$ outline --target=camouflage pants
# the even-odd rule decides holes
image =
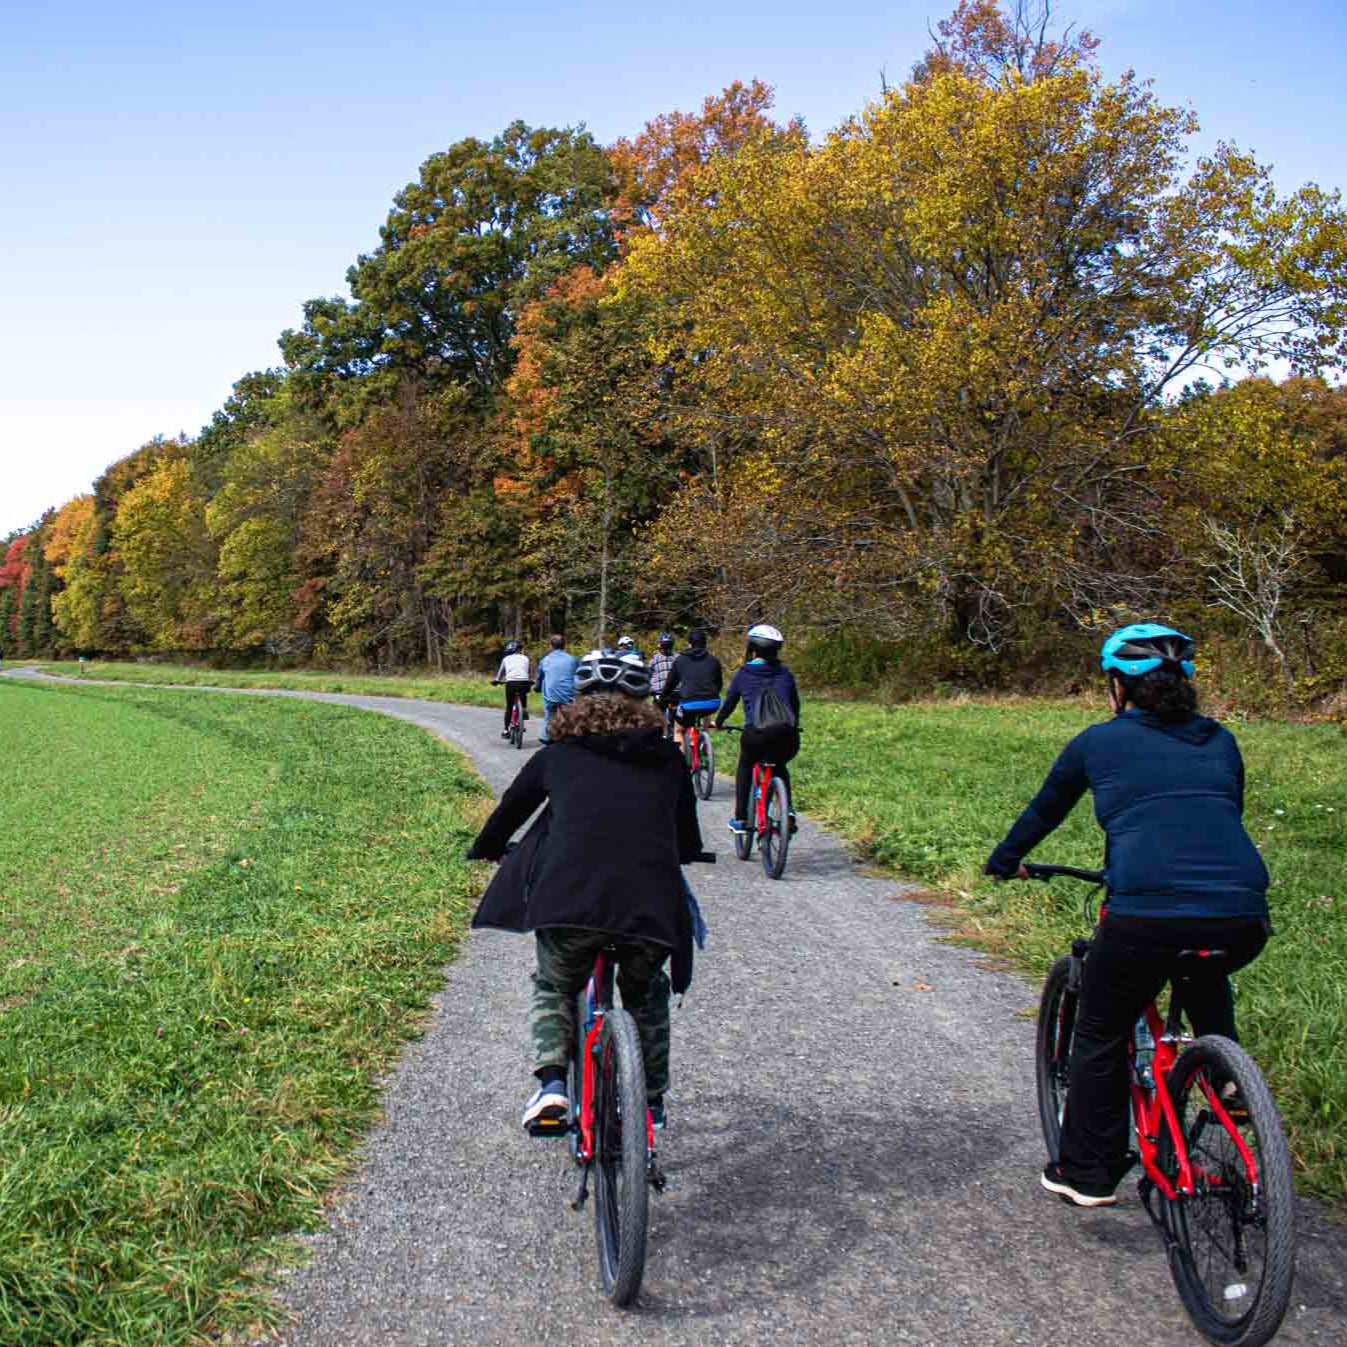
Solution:
[[[533,1042],[535,1071],[550,1067],[567,1069],[575,1035],[575,999],[588,981],[596,955],[612,938],[591,931],[549,927],[535,932],[537,961],[530,1010],[530,1030]],[[617,945],[618,963],[617,985],[622,1006],[632,1014],[639,1033],[649,1098],[665,1094],[668,1087],[670,1051],[669,980],[662,967],[669,953],[662,945],[640,942]]]

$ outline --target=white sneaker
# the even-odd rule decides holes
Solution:
[[[569,1099],[564,1082],[557,1081],[539,1086],[529,1101],[522,1118],[522,1124],[526,1129],[559,1126],[565,1123],[569,1113]]]

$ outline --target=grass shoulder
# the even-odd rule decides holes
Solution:
[[[321,1225],[321,1193],[344,1173],[378,1109],[377,1080],[418,1025],[466,926],[480,878],[459,859],[489,801],[486,790],[458,755],[411,726],[328,705],[0,681],[0,746],[11,780],[0,838],[0,1310],[0,1340],[15,1347],[191,1341],[274,1314],[259,1268],[284,1251],[287,1234]]]
[[[497,706],[503,697],[486,676],[413,674],[403,675],[364,675],[325,671],[226,670],[151,662],[91,661],[83,668],[75,661],[24,661],[46,673],[67,677],[85,677],[89,680],[147,685],[315,691],[361,695],[402,697],[480,706]]]

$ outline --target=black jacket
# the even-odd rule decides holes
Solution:
[[[720,697],[723,684],[723,674],[719,660],[703,648],[686,650],[676,658],[664,685],[659,699],[662,704],[716,699]]]
[[[683,968],[690,977],[692,930],[680,867],[703,851],[691,782],[681,753],[655,729],[561,741],[537,753],[526,763],[479,834],[469,854],[472,858],[500,859],[512,834],[546,801],[548,806],[518,847],[506,859],[482,899],[472,925],[521,931],[551,927],[580,928],[665,945],[674,955],[675,990]]]

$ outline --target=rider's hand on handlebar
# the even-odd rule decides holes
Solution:
[[[984,865],[984,873],[990,876],[997,882],[1007,882],[1011,879],[1028,880],[1030,876],[1025,865],[1021,862],[1013,876],[1007,876],[994,871]]]

